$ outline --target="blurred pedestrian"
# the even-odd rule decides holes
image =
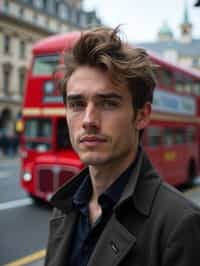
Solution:
[[[113,265],[128,266],[180,266],[199,265],[200,257],[200,211],[198,207],[187,199],[175,189],[163,182],[151,163],[140,144],[142,132],[149,123],[152,107],[153,91],[155,87],[154,67],[143,49],[131,48],[120,41],[119,28],[113,29],[99,28],[84,33],[76,44],[71,54],[66,54],[65,61],[66,71],[60,86],[63,94],[70,137],[72,145],[86,166],[84,170],[70,182],[66,184],[56,192],[51,201],[55,208],[50,223],[50,231],[45,266],[87,266],[109,266]]]
[[[3,155],[7,155],[5,156],[11,155],[13,154],[12,143],[12,135],[10,134],[10,130],[8,129],[7,124],[3,124],[3,125],[0,130],[0,144]]]
[[[24,129],[24,125],[21,113],[20,111],[17,115],[15,125],[15,130],[14,143],[14,147],[15,155],[18,151],[20,140],[21,135]]]

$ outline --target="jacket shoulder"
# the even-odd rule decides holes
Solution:
[[[163,230],[166,234],[165,235],[169,234],[169,232],[171,232],[173,228],[180,225],[183,221],[191,218],[192,217],[200,217],[200,209],[198,205],[197,205],[180,192],[175,188],[163,182],[161,182],[160,186],[157,192],[156,199],[155,197],[152,212],[152,217],[156,220],[156,224],[161,226],[164,225]]]
[[[164,182],[161,182],[157,195],[158,201],[159,201],[163,202],[165,207],[164,209],[167,211],[176,211],[179,216],[182,212],[183,213],[190,211],[195,211],[200,212],[200,207],[191,200],[185,196],[182,192],[179,191],[175,188],[168,184]]]

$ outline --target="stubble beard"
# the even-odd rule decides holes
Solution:
[[[90,154],[81,154],[81,152],[77,150],[77,152],[79,155],[81,161],[87,166],[105,167],[109,167],[109,166],[113,167],[116,165],[117,167],[125,160],[130,156],[131,151],[128,147],[126,150],[122,151],[119,153],[117,153],[115,148],[112,148],[114,149],[110,152],[103,152],[106,154],[101,154],[101,151],[98,152],[100,153],[95,155],[91,151]]]

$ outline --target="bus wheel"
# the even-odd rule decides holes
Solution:
[[[196,176],[196,167],[194,159],[190,160],[188,168],[188,184],[189,186],[193,185],[193,182]]]

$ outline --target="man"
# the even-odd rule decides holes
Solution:
[[[66,55],[65,62],[66,69],[64,77],[60,84],[66,107],[66,115],[71,141],[73,147],[87,167],[76,177],[70,182],[59,189],[52,199],[52,203],[55,208],[50,224],[50,232],[45,265],[52,266],[109,266],[113,265],[128,266],[180,266],[199,265],[200,259],[200,210],[170,186],[164,183],[155,171],[139,143],[143,130],[149,123],[151,111],[151,106],[155,84],[153,72],[154,67],[143,49],[131,48],[123,44],[118,34],[118,29],[100,28],[83,33],[70,55]]]

